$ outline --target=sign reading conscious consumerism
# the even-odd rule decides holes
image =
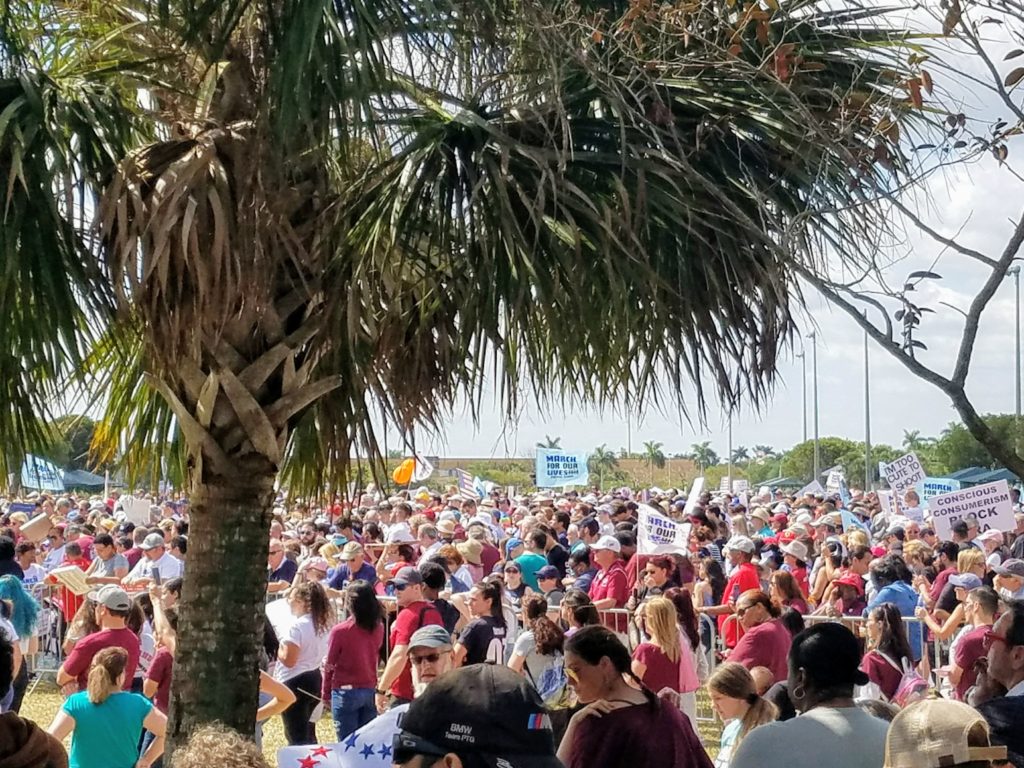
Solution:
[[[571,485],[585,485],[589,480],[589,474],[586,452],[569,452],[559,449],[548,449],[538,448],[536,456],[536,486],[543,488],[550,488]]]
[[[952,526],[958,521],[968,517],[976,517],[980,533],[992,529],[1000,531],[1013,531],[1016,526],[1008,485],[1005,479],[937,496],[930,499],[930,510],[933,517],[935,532],[942,540],[952,540]]]

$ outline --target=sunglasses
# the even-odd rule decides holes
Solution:
[[[402,583],[397,583],[397,582],[393,584],[396,592],[400,592],[405,590],[409,585]]]
[[[394,764],[403,765],[411,761],[418,755],[423,755],[438,758],[446,756],[448,752],[434,744],[413,734],[405,732],[400,732],[393,737],[392,748]]]
[[[987,630],[983,636],[982,641],[983,650],[988,651],[996,642],[1007,643],[1007,638],[998,634],[992,630]]]
[[[754,606],[745,606],[741,607],[737,607],[735,612],[737,616],[741,618],[747,611],[751,610]]]
[[[409,658],[410,663],[417,666],[425,662],[432,664],[436,664],[443,655],[439,651],[434,653],[419,655],[410,655]]]

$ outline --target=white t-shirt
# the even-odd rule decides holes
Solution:
[[[281,644],[288,642],[298,647],[299,651],[295,664],[289,668],[279,661],[275,664],[274,677],[280,682],[284,682],[304,673],[318,669],[326,656],[329,633],[317,634],[311,616],[307,614],[295,619],[289,626],[285,635],[280,638]],[[315,691],[310,693],[319,694]]]
[[[46,577],[46,570],[37,563],[32,563],[27,569],[23,569],[24,573],[23,585],[29,585],[39,583]]]
[[[843,708],[818,707],[788,721],[771,723],[753,729],[732,755],[729,768],[821,768],[824,755],[830,768],[882,768],[888,723],[872,716],[857,707]]]
[[[148,621],[144,621],[140,634],[140,653],[139,662],[135,674],[135,678],[140,678],[144,679],[154,658],[156,650],[156,643],[152,626]]]
[[[184,563],[166,552],[157,561],[151,561],[144,554],[127,576],[128,582],[140,579],[152,579],[154,569],[158,570],[162,581],[166,582],[168,580],[181,577]]]

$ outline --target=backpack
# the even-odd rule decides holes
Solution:
[[[546,709],[550,711],[573,708],[576,702],[572,690],[569,686],[562,655],[556,653],[553,660],[544,670],[541,674],[539,680],[535,680],[527,665],[523,666],[538,693]]]
[[[891,657],[879,652],[880,656],[891,666],[903,674],[893,695],[889,702],[900,708],[904,708],[910,704],[926,698],[930,686],[927,680],[921,676],[909,660],[903,659],[901,664],[897,664]]]
[[[450,602],[442,598],[438,598],[431,602],[440,615],[444,627],[451,635],[455,630],[455,628],[461,615],[458,609],[453,606]]]

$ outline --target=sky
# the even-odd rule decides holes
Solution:
[[[666,454],[689,452],[691,445],[708,440],[720,455],[726,453],[728,442],[725,414],[712,403],[707,425],[689,423],[675,411],[625,414],[622,409],[543,409],[531,402],[514,422],[507,421],[496,399],[484,397],[478,425],[464,406],[458,406],[440,435],[417,434],[418,447],[427,454],[460,457],[526,456],[545,436],[558,437],[566,450],[590,451],[603,443],[614,451],[628,445],[640,452],[644,440],[660,441]],[[1000,166],[993,157],[934,176],[919,199],[923,218],[936,230],[992,257],[998,257],[1021,214],[1024,184],[1010,172],[1016,152],[1024,151],[1024,144],[1011,144],[1008,166]],[[804,336],[813,329],[817,333],[819,435],[861,440],[865,437],[864,339],[862,330],[847,315],[806,288],[807,310],[799,319],[801,333],[794,341],[795,352],[804,344],[807,352],[807,436],[813,437],[813,392],[810,343]],[[886,273],[896,284],[914,269],[932,269],[944,279],[922,283],[916,298],[937,312],[924,318],[919,339],[929,347],[918,359],[947,376],[951,371],[963,329],[963,315],[988,272],[971,259],[948,251],[919,231],[908,230],[902,246],[905,256]],[[869,345],[871,442],[900,445],[905,431],[914,430],[933,437],[958,417],[945,395],[917,377],[873,343]],[[969,397],[981,413],[1015,411],[1014,280],[1007,276],[982,317],[967,388]],[[733,446],[768,445],[782,451],[803,440],[801,362],[791,354],[782,360],[774,393],[758,412],[746,407],[733,417]],[[980,134],[1000,117],[1010,118],[1005,107],[976,87],[968,91],[951,90],[945,98],[978,120],[971,127]],[[958,61],[956,67],[991,82],[979,61]],[[1005,42],[993,42],[993,58],[1001,71],[1013,65],[1002,63]],[[692,400],[692,390],[679,393],[684,401]],[[941,71],[934,76],[941,90],[943,83]]]

